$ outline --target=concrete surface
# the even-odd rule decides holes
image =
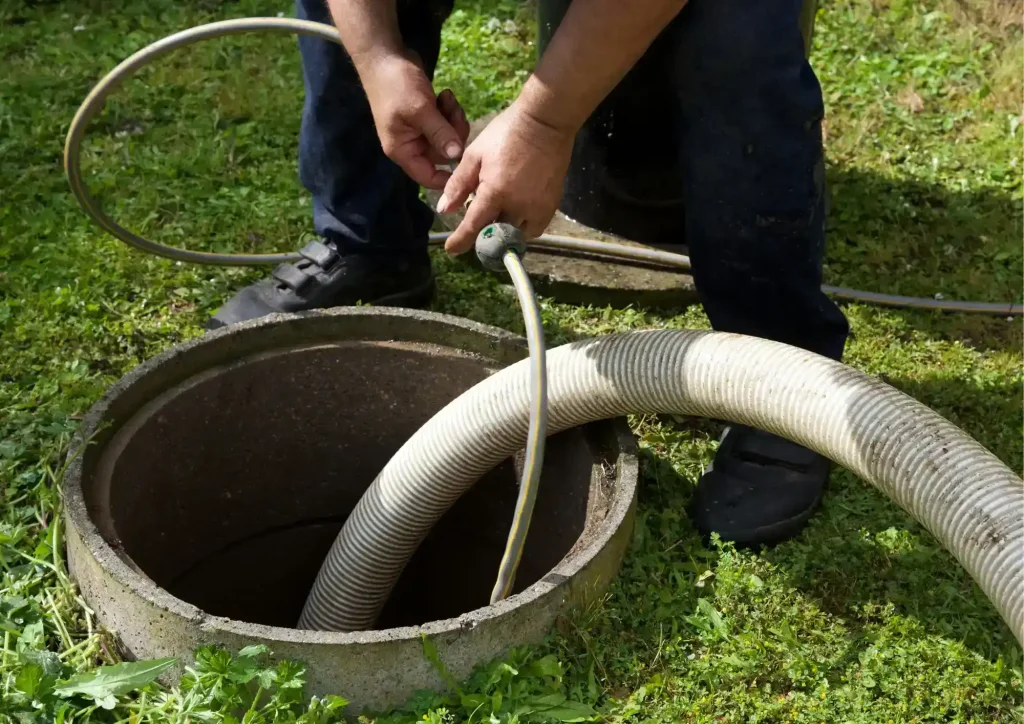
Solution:
[[[352,713],[400,704],[419,688],[439,689],[445,684],[422,655],[421,633],[431,636],[448,668],[458,677],[516,645],[540,640],[570,607],[593,601],[613,579],[630,539],[638,468],[632,438],[622,420],[587,425],[552,438],[517,594],[494,606],[485,605],[515,499],[516,477],[512,461],[499,466],[452,507],[411,562],[382,617],[383,630],[352,633],[301,631],[290,628],[327,547],[359,495],[391,453],[434,411],[487,374],[525,356],[525,342],[505,332],[456,318],[401,309],[346,308],[302,315],[277,315],[207,335],[176,347],[146,363],[115,384],[86,417],[64,485],[69,570],[101,624],[112,630],[127,658],[177,657],[186,664],[197,646],[213,642],[235,649],[254,643],[266,643],[277,656],[306,661],[310,694],[338,693],[353,701]]]

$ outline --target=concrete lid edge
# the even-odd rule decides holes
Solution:
[[[209,615],[195,606],[173,596],[127,564],[107,542],[89,516],[82,487],[82,454],[113,402],[121,393],[165,363],[195,348],[234,334],[262,328],[274,328],[299,319],[315,317],[384,317],[431,322],[445,327],[460,329],[526,347],[523,338],[506,330],[458,317],[433,312],[381,307],[341,307],[335,309],[297,314],[277,314],[215,331],[179,344],[147,360],[124,375],[90,408],[70,447],[68,464],[62,484],[65,503],[64,515],[102,569],[118,584],[157,608],[192,622],[205,630],[275,642],[315,645],[371,645],[400,640],[417,641],[424,635],[432,636],[457,633],[482,622],[503,618],[528,603],[550,595],[567,586],[570,578],[586,567],[609,542],[627,516],[635,498],[638,469],[635,440],[622,419],[612,421],[618,452],[616,460],[617,487],[608,515],[598,524],[595,534],[584,547],[572,551],[551,571],[527,589],[500,602],[467,612],[455,618],[437,620],[418,626],[355,632],[308,631],[245,622]]]

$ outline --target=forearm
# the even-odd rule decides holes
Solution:
[[[660,33],[685,5],[685,0],[573,0],[533,74],[526,83],[517,102],[523,110],[544,124],[575,133],[600,102],[624,76]]]
[[[338,30],[345,48],[358,69],[366,68],[380,58],[403,53],[404,46],[398,24],[396,4],[396,0],[328,0],[328,5],[335,25]]]

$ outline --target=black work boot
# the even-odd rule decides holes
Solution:
[[[741,425],[733,425],[726,429],[717,453],[698,483],[691,509],[692,520],[704,538],[715,532],[723,539],[744,547],[776,544],[795,537],[820,505],[827,486],[831,463],[828,459],[806,448],[772,434]]]
[[[299,252],[303,258],[298,262],[278,265],[269,278],[242,289],[214,314],[206,326],[210,330],[280,312],[295,312],[361,303],[384,306],[422,307],[430,304],[434,291],[434,275],[426,249],[405,255],[342,254],[331,241],[312,241]]]

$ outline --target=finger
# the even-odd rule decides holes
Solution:
[[[449,89],[445,89],[438,96],[438,105],[439,109],[454,129],[463,143],[467,140],[470,132],[470,127],[467,116],[458,101],[453,91]]]
[[[422,70],[425,70],[425,67],[422,58],[418,52],[408,47],[405,52],[407,57],[416,65]]]
[[[479,173],[481,166],[480,161],[473,153],[463,158],[462,162],[447,181],[442,195],[438,202],[437,209],[438,214],[446,214],[462,206],[471,193],[475,192],[479,184]]]
[[[423,187],[435,190],[443,190],[452,175],[447,171],[436,168],[434,163],[428,158],[427,154],[421,151],[401,155],[394,160],[410,178]]]
[[[506,211],[502,211],[495,220],[496,223],[507,224],[515,227],[521,231],[526,223],[525,217],[518,216]]]
[[[436,165],[449,166],[452,161],[430,147],[426,154],[430,161]]]
[[[454,113],[459,106],[453,91],[450,89],[443,89],[437,96],[437,105],[442,114],[450,121]]]
[[[477,235],[483,228],[497,219],[500,213],[500,204],[497,198],[485,194],[477,197],[469,207],[462,221],[445,243],[445,251],[450,255],[462,254],[472,248]]]
[[[464,145],[468,139],[471,129],[467,116],[460,105],[449,120]]]
[[[452,160],[458,159],[462,155],[463,145],[458,134],[439,109],[434,105],[429,105],[417,114],[415,120],[420,130],[431,147],[447,159]]]
[[[440,153],[428,144],[427,144],[425,139],[422,139],[424,148],[426,149],[426,153],[428,157],[433,163],[447,167],[450,167],[454,160],[448,158],[445,154]]]
[[[546,221],[542,221],[537,219],[531,219],[525,221],[519,225],[523,238],[528,239],[535,239],[544,233],[550,220]]]

